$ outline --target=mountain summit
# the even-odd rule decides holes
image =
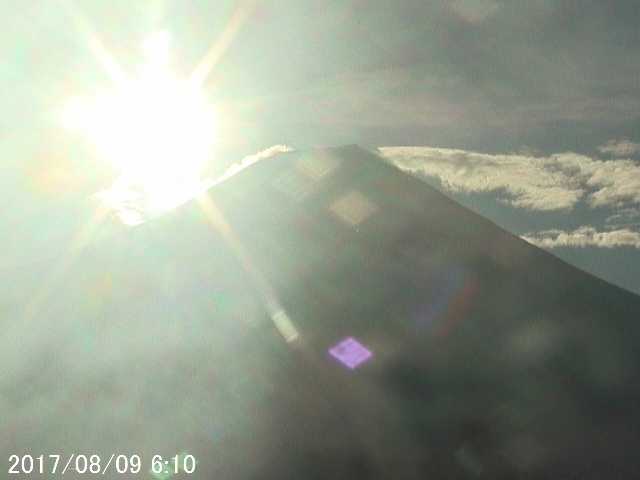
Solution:
[[[40,478],[57,478],[67,460],[80,472],[84,466],[81,456],[98,455],[103,469],[112,454],[127,456],[109,467],[132,472],[137,460],[144,477],[203,479],[466,479],[637,478],[640,474],[640,353],[640,298],[585,273],[509,233],[367,151],[351,146],[284,153],[252,165],[172,212],[82,250],[19,270],[6,271],[1,280],[0,315],[5,339],[0,357],[0,446],[6,466],[21,472],[25,465],[8,459],[45,455]],[[163,474],[152,471],[154,454],[181,465],[162,464]],[[61,455],[56,476],[49,454]]]

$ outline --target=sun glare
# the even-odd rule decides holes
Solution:
[[[211,157],[215,144],[216,118],[214,111],[200,88],[173,74],[169,67],[170,47],[168,34],[164,31],[149,36],[141,46],[147,63],[139,76],[120,79],[110,91],[105,92],[99,97],[84,103],[78,108],[71,108],[64,112],[65,122],[85,129],[104,158],[121,169],[120,188],[135,184],[153,202],[170,207],[176,196],[176,192],[197,181],[205,165]]]

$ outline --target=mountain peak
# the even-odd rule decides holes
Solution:
[[[640,465],[637,454],[640,361],[637,353],[639,297],[592,277],[514,236],[357,145],[328,149],[312,149],[279,154],[244,169],[169,214],[128,230],[112,240],[60,258],[47,269],[25,270],[19,280],[4,278],[3,321],[9,340],[0,355],[0,363],[9,367],[1,376],[0,431],[14,432],[2,441],[9,452],[25,445],[58,452],[60,432],[64,430],[68,451],[82,451],[86,432],[107,432],[91,440],[94,451],[135,451],[141,455],[184,448],[198,461],[197,469],[208,478],[245,478],[252,472],[271,478],[308,478],[317,471],[325,478],[398,478],[399,467],[410,478],[469,478],[481,474],[489,478],[554,477],[596,474],[609,479],[614,464],[619,478],[633,478]],[[35,423],[36,429],[10,428],[9,420]]]

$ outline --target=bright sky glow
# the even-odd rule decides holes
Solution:
[[[100,152],[107,160],[121,169],[121,175],[114,189],[123,191],[133,184],[142,189],[151,208],[160,209],[171,209],[184,200],[186,187],[196,184],[204,166],[211,158],[214,152],[217,120],[214,110],[197,84],[176,77],[169,69],[170,50],[169,35],[165,32],[158,32],[148,37],[143,43],[142,48],[146,61],[143,72],[138,77],[124,78],[118,81],[113,88],[95,99],[84,101],[63,111],[63,123],[83,129],[93,141]]]

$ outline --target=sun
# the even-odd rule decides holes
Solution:
[[[66,110],[66,123],[78,124],[88,134],[102,157],[120,169],[121,174],[117,182],[117,189],[129,188],[133,185],[148,197],[148,201],[170,207],[178,190],[198,179],[204,167],[211,159],[215,148],[217,120],[215,110],[200,87],[175,75],[169,67],[170,50],[169,35],[165,32],[158,32],[146,38],[141,47],[146,61],[139,76],[120,78],[113,87],[98,96]]]

